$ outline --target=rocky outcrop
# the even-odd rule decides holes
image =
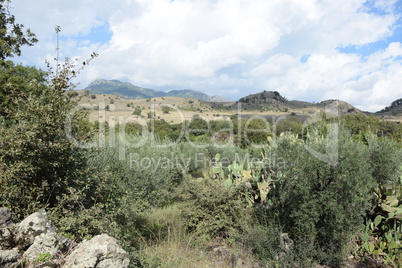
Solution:
[[[41,210],[29,216],[21,222],[16,224],[11,222],[11,214],[7,208],[0,208],[0,267],[12,268],[15,267],[51,267],[91,268],[116,267],[120,268],[128,267],[129,261],[126,253],[119,244],[117,240],[105,234],[96,236],[90,240],[87,240],[77,244],[62,236],[58,235],[52,223],[49,219],[45,210]]]
[[[104,234],[93,237],[95,238],[83,242],[77,246],[74,250],[67,258],[64,267],[68,268],[91,267],[103,268],[114,267],[128,267],[129,261],[126,256],[126,252],[119,246],[117,240]]]

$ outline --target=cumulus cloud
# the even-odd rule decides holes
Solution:
[[[207,0],[203,1],[187,0],[124,0],[108,1],[104,0],[72,1],[65,2],[45,0],[30,1],[22,0],[15,2],[15,16],[34,31],[42,41],[21,59],[25,63],[40,65],[40,60],[53,54],[55,44],[53,28],[56,24],[63,27],[63,54],[83,59],[95,50],[101,55],[83,74],[80,80],[84,86],[96,78],[119,79],[145,87],[164,89],[192,88],[233,99],[264,90],[276,90],[290,99],[320,101],[329,98],[341,99],[366,110],[378,110],[402,95],[401,82],[401,46],[399,42],[390,43],[386,48],[367,55],[342,52],[344,48],[371,46],[392,36],[398,25],[399,17],[395,10],[400,1],[394,0],[338,0],[287,0],[277,1],[255,0]],[[95,42],[91,40],[94,29],[103,25],[109,26],[110,39],[103,42]]]

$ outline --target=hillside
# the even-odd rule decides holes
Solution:
[[[228,101],[223,98],[219,96],[210,96],[201,92],[189,89],[177,90],[172,90],[168,92],[154,90],[154,89],[143,88],[132,84],[128,82],[122,82],[118,80],[111,80],[97,79],[91,83],[83,90],[88,90],[92,94],[109,94],[119,96],[128,99],[143,99],[159,97],[171,97],[192,98],[205,101],[212,101],[221,102]]]
[[[380,111],[376,112],[375,114],[379,116],[401,116],[402,114],[402,98],[401,98],[392,102],[391,105],[386,107]]]
[[[150,89],[139,87],[127,82],[124,83],[118,80],[111,80],[97,79],[91,83],[83,90],[88,90],[92,94],[109,94],[123,97],[127,98],[138,99],[142,99],[159,96],[160,94],[159,92],[152,89]]]
[[[335,102],[337,102],[337,107],[339,114],[357,114],[363,112],[348,103],[342,101],[336,100],[326,100],[319,103],[313,103],[302,101],[297,100],[293,100],[289,101],[286,97],[281,96],[279,92],[275,91],[264,91],[259,93],[249,95],[240,99],[236,103],[231,104],[230,109],[237,109],[240,105],[242,110],[252,110],[261,112],[272,111],[284,112],[297,111],[308,114],[310,114],[318,110],[323,110],[329,107]]]

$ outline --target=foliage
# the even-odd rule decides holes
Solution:
[[[164,114],[169,114],[173,109],[171,107],[167,106],[162,106],[162,108],[161,108]]]
[[[369,193],[376,183],[371,175],[371,170],[367,160],[367,148],[362,144],[353,140],[343,129],[339,134],[339,146],[338,157],[339,161],[337,165],[330,165],[314,157],[305,149],[305,145],[318,151],[326,151],[326,138],[312,137],[305,142],[291,137],[284,136],[277,141],[277,147],[273,148],[276,157],[282,157],[286,163],[281,173],[287,175],[278,180],[269,192],[268,197],[273,203],[269,206],[261,209],[265,218],[277,223],[295,242],[295,252],[304,259],[314,259],[324,264],[331,265],[339,264],[345,253],[345,247],[350,239],[359,229],[361,225],[361,220],[369,206]]]
[[[41,206],[51,206],[55,204],[57,196],[63,193],[68,186],[74,185],[74,180],[80,172],[81,158],[79,153],[71,142],[66,137],[64,129],[64,123],[69,112],[72,107],[69,98],[59,91],[38,83],[38,88],[42,89],[38,95],[34,92],[20,92],[11,102],[19,109],[13,110],[8,110],[8,121],[3,121],[0,128],[0,178],[2,186],[0,197],[2,204],[8,206],[21,216],[25,216]]]
[[[136,106],[132,114],[134,115],[141,116],[142,112],[142,109],[138,106]]]
[[[24,30],[24,25],[15,22],[15,16],[9,13],[9,6],[10,0],[0,0],[0,60],[3,61],[7,58],[15,55],[20,56],[21,54],[21,47],[25,45],[31,46],[38,41],[35,35],[29,30],[31,29]]]
[[[383,186],[375,189],[374,193],[376,197],[373,201],[373,208],[370,212],[361,239],[360,255],[366,253],[374,257],[383,259],[385,264],[400,267],[402,264],[402,247],[401,243],[402,237],[402,186],[400,185],[396,188]]]
[[[284,132],[288,132],[288,131],[299,135],[300,137],[303,133],[303,125],[301,121],[298,117],[294,116],[289,116],[291,117],[288,117],[284,120],[283,121],[279,121],[276,125],[276,134],[279,135]]]
[[[271,127],[269,123],[263,118],[257,117],[253,117],[247,120],[244,119],[233,121],[233,129],[234,131],[236,144],[242,148],[245,148],[255,146],[260,146],[266,144],[268,140],[268,138],[272,136]]]
[[[354,136],[364,141],[364,136],[367,134],[372,133],[379,137],[386,137],[396,141],[401,142],[402,140],[402,125],[395,122],[381,120],[377,117],[373,116],[368,116],[361,114],[355,115],[345,115],[340,117],[340,122],[348,128]]]
[[[221,237],[222,238],[231,238],[236,239],[239,235],[246,224],[248,216],[247,210],[245,210],[244,205],[237,197],[236,192],[226,188],[218,181],[206,179],[197,179],[199,180],[187,181],[184,187],[187,204],[183,212],[183,216],[187,225],[187,230],[195,235],[196,239],[195,243],[204,243],[213,238]]]
[[[21,94],[30,94],[34,97],[40,95],[43,90],[45,89],[47,80],[47,76],[46,72],[37,69],[33,67],[25,67],[21,65],[14,65],[11,61],[7,61],[0,65],[0,115],[5,117],[9,117],[9,114],[15,113],[18,108],[17,103],[13,100]]]
[[[262,159],[258,161],[254,158],[254,162],[242,163],[244,162],[238,163],[234,161],[225,169],[220,161],[220,154],[215,155],[215,164],[211,172],[218,178],[223,181],[223,185],[227,188],[237,189],[240,194],[240,198],[252,206],[258,204],[260,205],[265,204],[270,200],[267,200],[267,196],[271,188],[274,184],[271,173],[274,173],[272,166],[268,164],[267,158],[264,154]],[[279,171],[277,175],[278,179],[279,179],[284,175]]]
[[[10,62],[3,62],[0,74],[0,93],[5,100],[0,107],[0,180],[2,187],[0,194],[1,205],[9,207],[20,218],[29,214],[42,207],[52,207],[56,205],[58,197],[65,193],[68,187],[76,187],[82,173],[84,164],[81,153],[69,139],[69,130],[64,126],[70,122],[71,131],[79,132],[75,124],[84,120],[79,113],[75,116],[69,116],[74,104],[64,91],[72,87],[71,80],[82,68],[75,70],[75,64],[67,61],[64,65],[56,65],[56,75],[50,67],[48,74],[32,67],[15,66]],[[83,62],[87,63],[96,56],[95,52],[88,61]],[[84,137],[84,133],[78,135]]]

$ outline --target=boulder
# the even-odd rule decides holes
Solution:
[[[10,226],[12,224],[11,215],[11,214],[8,208],[6,207],[0,207],[0,228],[2,228]]]
[[[10,250],[0,250],[0,267],[9,267],[13,264],[16,264],[21,256],[21,255],[18,249],[12,249]]]
[[[34,243],[35,237],[36,237],[42,234],[51,233],[56,233],[55,229],[52,223],[48,217],[45,210],[41,208],[41,210],[37,212],[32,214],[26,218],[21,222],[19,224],[16,229],[16,233],[15,240],[18,245],[23,248],[27,248]]]
[[[10,249],[14,247],[14,236],[12,228],[8,227],[3,227],[5,228],[0,228],[0,250],[5,250]]]
[[[66,261],[63,267],[68,268],[115,268],[124,268],[129,266],[129,260],[125,251],[121,247],[116,239],[104,234],[93,237],[91,240],[84,241],[77,246],[69,256],[67,256]]]
[[[58,258],[63,254],[68,251],[69,247],[71,243],[67,239],[52,232],[47,233],[43,233],[35,238],[33,243],[25,252],[22,257],[24,261],[31,262],[37,262],[39,261],[42,265],[45,264],[50,267],[57,267],[56,263]]]
[[[64,237],[57,234],[55,229],[52,223],[48,217],[45,210],[41,210],[29,216],[18,224],[13,224],[8,209],[0,208],[0,267],[10,268],[25,267],[52,268],[60,267],[101,268],[112,267],[124,268],[129,266],[129,260],[126,253],[119,244],[117,240],[105,234],[99,235],[88,241],[83,242],[74,247],[75,243]]]

